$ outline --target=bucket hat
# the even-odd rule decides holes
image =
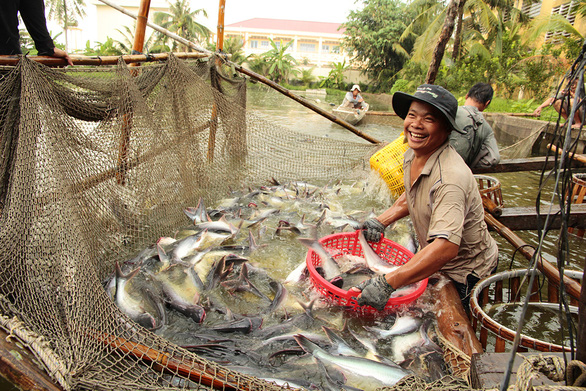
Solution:
[[[361,90],[358,84],[354,84],[351,89],[350,91],[353,91],[354,89],[358,89],[359,92],[361,92]]]
[[[458,105],[457,100],[452,93],[440,86],[428,84],[424,84],[419,86],[414,94],[412,95],[401,92],[394,93],[392,99],[392,105],[396,114],[404,120],[413,101],[417,101],[429,104],[439,110],[442,115],[447,119],[452,129],[456,129],[455,118],[457,113]]]

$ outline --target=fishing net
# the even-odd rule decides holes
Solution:
[[[171,56],[167,62],[132,68],[123,63],[107,68],[53,70],[23,57],[15,68],[3,71],[0,81],[1,170],[0,279],[0,308],[5,330],[18,326],[39,337],[29,347],[39,347],[38,357],[49,374],[64,389],[135,389],[207,388],[260,390],[280,388],[257,378],[232,371],[181,348],[132,322],[107,295],[102,283],[114,268],[114,263],[128,258],[185,222],[184,207],[194,206],[200,197],[208,201],[237,187],[261,185],[272,177],[281,180],[325,180],[362,175],[376,146],[299,134],[263,120],[246,110],[246,80],[226,77],[214,66],[216,60],[187,62]]]

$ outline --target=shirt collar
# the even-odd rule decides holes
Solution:
[[[433,167],[438,159],[440,154],[447,148],[448,148],[450,144],[448,139],[445,143],[440,146],[427,160],[423,169],[420,175],[429,175]],[[414,158],[414,152],[410,147],[406,152],[404,156],[404,163],[410,163]]]

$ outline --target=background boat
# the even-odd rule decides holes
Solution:
[[[343,120],[353,125],[356,124],[362,120],[369,108],[369,104],[364,101],[362,109],[353,109],[348,107],[343,104],[334,109],[333,110],[334,115]]]

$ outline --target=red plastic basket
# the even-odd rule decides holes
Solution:
[[[321,258],[314,251],[309,249],[306,258],[306,262],[312,284],[315,289],[328,299],[339,305],[366,312],[378,312],[370,306],[360,306],[353,295],[354,293],[338,288],[326,280],[316,271],[316,267],[321,265]],[[332,255],[334,259],[347,254],[364,257],[363,251],[358,238],[359,231],[347,233],[348,232],[333,234],[324,237],[318,240],[324,248],[331,253],[336,250]],[[401,265],[409,261],[414,254],[404,247],[384,237],[379,243],[370,243],[375,252],[384,260],[393,265]],[[384,310],[390,310],[402,305],[407,304],[418,298],[425,290],[427,286],[428,280],[427,278],[422,281],[417,289],[413,292],[400,297],[390,298]]]

